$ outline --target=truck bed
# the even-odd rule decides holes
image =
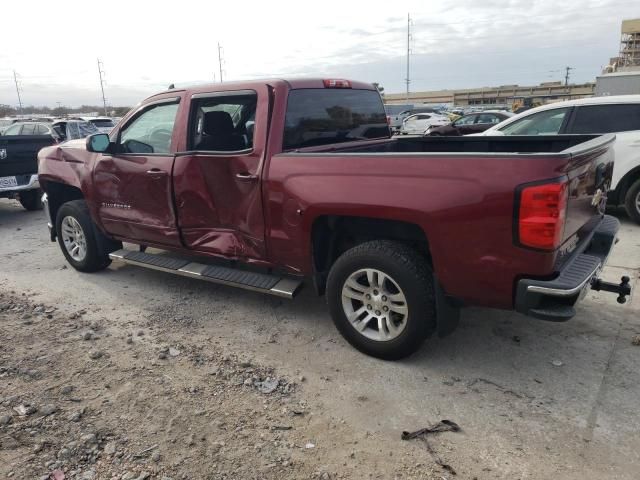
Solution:
[[[396,137],[387,141],[366,145],[348,146],[342,146],[329,149],[325,148],[320,150],[334,152],[357,153],[363,152],[370,153],[470,153],[559,153],[585,143],[598,137],[598,135],[557,135],[553,136],[496,136],[492,137],[474,136],[448,137]]]
[[[599,188],[611,175],[613,134],[545,137],[420,137],[383,140],[307,148],[275,155],[270,160],[267,204],[273,207],[270,216],[278,235],[270,241],[274,255],[287,258],[291,265],[302,264],[306,251],[311,249],[301,231],[281,208],[283,191],[290,204],[306,205],[305,218],[314,218],[316,210],[332,210],[343,216],[369,215],[418,224],[427,237],[436,273],[446,291],[470,304],[512,308],[513,283],[523,274],[531,278],[551,278],[560,266],[569,245],[552,252],[542,252],[521,247],[514,239],[513,229],[518,210],[518,189],[527,184],[560,180],[571,184],[561,244],[570,245],[589,235],[601,213],[594,203]]]

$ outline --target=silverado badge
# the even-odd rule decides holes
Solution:
[[[6,149],[0,149],[0,160],[3,160],[7,158],[7,153]]]

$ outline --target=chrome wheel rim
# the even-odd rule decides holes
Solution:
[[[86,257],[87,249],[86,242],[86,238],[82,227],[74,217],[68,216],[63,218],[61,225],[61,234],[66,251],[73,260],[80,262]]]
[[[637,212],[640,213],[640,191],[639,191],[636,196],[635,201],[635,207]]]
[[[361,269],[350,275],[345,282],[342,289],[342,303],[344,312],[349,322],[357,332],[369,339],[376,341],[389,341],[394,339],[402,333],[406,327],[408,315],[408,307],[406,298],[404,293],[395,280],[387,274],[377,269]]]

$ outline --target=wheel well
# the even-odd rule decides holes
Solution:
[[[613,200],[616,205],[622,205],[625,201],[626,193],[629,188],[636,180],[640,178],[640,165],[627,172],[623,178],[619,182],[615,190],[615,196]]]
[[[55,221],[58,209],[65,203],[69,201],[83,199],[84,197],[81,190],[79,188],[65,184],[54,182],[47,182],[44,188],[47,194],[49,205],[49,210],[53,225],[55,230]]]
[[[312,229],[312,245],[314,273],[314,283],[319,293],[323,293],[328,273],[333,263],[342,253],[359,244],[373,240],[391,240],[400,241],[411,246],[424,255],[426,260],[431,264],[429,249],[427,238],[422,228],[415,224],[401,221],[364,217],[338,216],[322,216],[315,220]]]

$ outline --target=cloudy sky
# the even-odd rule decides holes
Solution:
[[[226,2],[190,0],[173,1],[109,0],[105,2],[66,0],[31,0],[27,2],[3,2],[0,35],[0,104],[18,105],[12,71],[17,71],[24,105],[74,106],[101,102],[96,58],[103,60],[106,77],[105,91],[109,105],[131,105],[174,82],[177,86],[219,80],[217,42],[223,44],[223,77],[228,80],[289,75],[306,75],[344,77],[382,83],[388,93],[405,91],[406,15],[410,12],[413,22],[411,87],[412,91],[514,84],[531,84],[562,79],[565,65],[573,67],[571,81],[590,81],[618,50],[621,19],[640,17],[640,0],[456,0],[452,2],[431,0],[377,1],[256,1]]]

